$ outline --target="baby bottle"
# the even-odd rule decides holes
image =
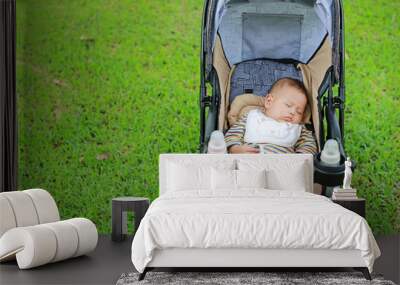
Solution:
[[[340,159],[340,155],[338,142],[334,139],[328,139],[325,144],[323,149],[321,153],[321,162],[326,165],[329,166],[335,166],[339,165]]]
[[[212,132],[211,135],[208,145],[208,153],[212,154],[212,153],[216,154],[217,153],[227,153],[226,142],[225,144],[224,136],[222,132],[218,130],[216,130]]]

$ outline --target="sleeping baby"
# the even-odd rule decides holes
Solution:
[[[307,103],[307,97],[304,85],[299,80],[288,78],[282,78],[275,82],[272,86],[269,93],[264,99],[264,110],[254,109],[245,114],[225,133],[225,140],[229,153],[309,153],[313,154],[317,152],[316,142],[312,131],[308,130],[302,123]]]

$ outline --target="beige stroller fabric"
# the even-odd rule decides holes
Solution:
[[[327,70],[332,64],[332,53],[331,48],[328,37],[326,37],[322,45],[318,51],[312,59],[308,64],[299,64],[298,66],[301,70],[304,84],[309,96],[309,102],[312,102],[311,106],[311,110],[312,120],[319,149],[321,148],[319,137],[319,127],[320,125],[318,111],[318,103],[317,99],[318,95],[318,90],[323,80]]]
[[[231,69],[225,57],[221,41],[218,35],[216,39],[213,55],[213,65],[216,70],[218,75],[221,98],[218,121],[218,130],[227,130],[228,126],[226,119],[227,114],[229,105],[227,99],[226,94],[230,94],[227,90],[229,83]]]
[[[233,101],[230,107],[230,109],[228,113],[228,122],[230,126],[231,126],[236,123],[237,120],[242,116],[248,112],[253,109],[259,109],[263,111],[264,111],[264,97],[258,96],[251,94],[242,94],[244,95],[237,96]]]
[[[319,50],[308,64],[299,64],[298,67],[302,73],[303,81],[307,91],[311,108],[311,117],[314,128],[318,146],[320,149],[319,134],[319,126],[318,103],[317,99],[318,95],[318,90],[328,69],[332,64],[332,53],[328,37],[326,37]],[[230,88],[229,84],[231,76],[234,70],[235,66],[231,68],[226,60],[220,38],[217,35],[214,51],[213,64],[218,74],[221,96],[221,101],[218,120],[218,129],[224,131],[228,129],[231,125],[232,113],[229,119],[228,113],[233,106],[229,106],[229,94]]]

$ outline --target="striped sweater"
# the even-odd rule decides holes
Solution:
[[[240,118],[225,134],[225,140],[228,150],[230,146],[237,145],[241,145],[245,144],[253,147],[258,148],[262,147],[261,153],[309,153],[313,154],[317,153],[317,147],[315,138],[312,132],[305,127],[306,126],[302,126],[300,137],[293,147],[286,147],[273,144],[266,143],[261,145],[253,143],[244,143],[245,128],[246,130],[247,113]]]

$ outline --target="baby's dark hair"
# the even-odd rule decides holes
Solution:
[[[300,81],[296,79],[287,77],[284,77],[274,82],[270,89],[269,93],[272,93],[274,89],[278,89],[283,87],[286,86],[292,87],[302,92],[306,97],[307,99],[307,92],[305,87],[303,83]]]

